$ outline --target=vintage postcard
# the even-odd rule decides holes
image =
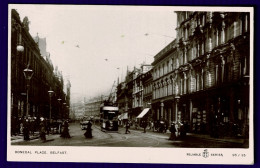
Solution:
[[[84,162],[129,163],[206,164],[254,164],[253,89],[254,7],[196,6],[141,6],[95,5],[9,4],[8,83],[8,102],[7,161],[53,162]]]

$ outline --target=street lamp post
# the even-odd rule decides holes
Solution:
[[[28,97],[29,91],[29,82],[33,75],[33,70],[32,70],[28,68],[27,68],[23,71],[26,81],[27,84],[26,89],[26,96],[27,96],[26,100],[27,98],[26,103],[26,117],[28,117],[29,113],[29,101],[28,103],[29,99],[29,95]]]
[[[51,114],[52,116],[51,111],[51,99],[53,93],[55,93],[51,90],[49,90],[48,93],[49,93],[50,101],[50,110],[49,117],[51,123]]]

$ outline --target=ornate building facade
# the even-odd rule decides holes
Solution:
[[[177,35],[179,55],[180,66],[178,70],[177,82],[180,87],[180,99],[179,106],[181,110],[179,119],[189,121],[191,130],[195,132],[210,133],[214,133],[221,129],[228,130],[229,134],[239,134],[244,135],[248,132],[249,98],[249,63],[250,59],[249,30],[249,13],[231,12],[176,12],[178,17],[177,28],[178,35]]]
[[[214,136],[219,136],[219,130],[226,130],[224,134],[227,136],[240,135],[247,136],[249,120],[249,106],[250,52],[250,48],[249,39],[250,35],[249,22],[249,13],[235,12],[191,12],[181,11],[177,12],[177,38],[154,57],[153,82],[153,101],[152,105],[156,115],[154,119],[164,118],[169,121],[180,121],[184,122],[188,125],[189,131],[201,133],[210,133]]]
[[[175,69],[179,66],[178,60],[176,59],[178,54],[176,40],[174,40],[169,44],[154,57],[154,62],[151,64],[154,66],[152,75],[153,79],[153,95],[152,106],[155,115],[153,116],[154,120],[158,120],[162,119],[167,120],[170,122],[176,120],[176,108],[175,110],[176,103],[175,96],[178,95],[179,89],[178,90],[178,85],[176,85],[176,73]]]

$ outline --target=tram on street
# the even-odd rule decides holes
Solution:
[[[118,107],[116,107],[109,103],[105,102],[101,104],[100,109],[100,118],[101,130],[104,131],[118,131],[118,115],[119,111]]]

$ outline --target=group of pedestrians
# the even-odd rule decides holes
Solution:
[[[181,122],[179,122],[175,123],[177,122],[172,122],[170,127],[170,131],[171,133],[169,139],[170,140],[175,140],[179,138],[184,138],[186,135],[186,130],[185,125]]]
[[[46,126],[46,122],[44,118],[41,118],[40,127],[39,134],[40,132],[40,140],[41,138],[42,142],[45,142],[46,140],[46,134],[50,133],[48,131],[48,127]],[[70,134],[69,133],[69,125],[67,120],[66,120],[61,124],[63,125],[58,127],[62,127],[60,132],[60,137],[65,138],[71,138]]]
[[[38,118],[34,117],[22,117],[18,118],[16,117],[12,117],[11,120],[11,136],[14,136],[22,134],[24,136],[24,140],[29,140],[30,135],[34,135],[34,134],[39,128],[39,123]]]
[[[169,125],[168,127],[167,121],[159,120],[154,122],[152,121],[148,122],[147,120],[143,119],[140,121],[140,125],[143,129],[143,133],[146,133],[146,130],[149,125],[149,129],[154,130],[152,131],[156,130],[159,132],[166,132],[169,126],[169,130],[171,133],[169,139],[170,140],[176,140],[176,139],[185,137],[186,133],[185,125],[181,122],[171,122],[170,128]],[[131,121],[129,120],[127,120],[125,124],[125,134],[126,134],[130,133],[129,128],[130,130]],[[136,128],[136,123],[138,122],[134,122],[133,124]]]

